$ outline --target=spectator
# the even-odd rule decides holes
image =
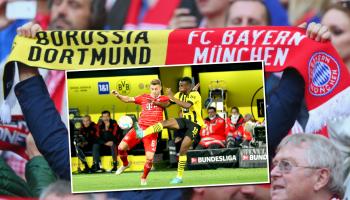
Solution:
[[[235,107],[235,106],[231,108],[231,114],[226,120],[226,135],[230,133],[232,133],[237,130],[239,126],[241,126],[244,121],[244,119],[242,115],[240,113],[238,107]]]
[[[118,132],[118,126],[117,122],[110,117],[110,112],[106,110],[102,112],[102,120],[98,125],[97,132],[98,142],[93,145],[93,155],[94,163],[92,169],[94,171],[99,171],[100,169],[100,146],[103,145],[107,146],[111,148],[111,150],[113,161],[113,167],[111,171],[111,172],[115,172],[117,169],[117,152],[118,152],[117,148],[121,140],[122,136],[120,132],[119,130]]]
[[[343,165],[345,168],[345,180],[344,185],[346,190],[345,192],[344,199],[350,199],[350,131],[349,133],[350,127],[350,117],[345,117],[347,118],[340,118],[328,121],[327,126],[328,124],[328,130],[330,137],[330,139],[342,153],[344,155],[343,158]]]
[[[5,16],[6,10],[6,5],[8,0],[0,0],[0,45],[1,43],[0,50],[0,63],[4,61],[8,54],[10,53],[13,41],[16,35],[16,29],[29,21],[20,19],[14,21],[9,19]]]
[[[197,7],[201,15],[203,16],[201,24],[197,24],[197,17],[190,15],[191,10],[187,8],[180,8],[176,9],[170,23],[170,29],[193,28],[197,27],[210,28],[214,28],[225,27],[226,23],[226,20],[228,12],[229,5],[231,4],[231,0],[219,0],[221,1],[210,0],[204,1],[196,0]]]
[[[31,134],[29,134],[26,138],[26,152],[29,157],[29,161],[27,162],[25,172],[26,180],[30,188],[34,195],[34,196],[38,197],[43,190],[50,184],[56,181],[56,176],[49,166],[47,162],[40,152],[39,151]]]
[[[25,181],[16,175],[14,171],[12,170],[10,166],[8,166],[4,159],[0,156],[0,195],[13,196],[30,197],[34,197],[33,193]]]
[[[240,145],[242,141],[241,135],[237,134],[240,133],[237,131],[240,126],[244,123],[244,119],[242,115],[239,112],[239,111],[238,107],[232,107],[231,110],[231,114],[226,120],[226,126],[225,130],[226,140],[226,146],[227,148],[231,148],[236,147]]]
[[[329,0],[312,0],[308,1],[298,0],[289,0],[288,5],[288,13],[290,24],[296,26],[304,22],[308,22],[308,23],[312,22],[319,23],[320,21],[320,17],[329,3]]]
[[[271,17],[271,25],[274,26],[287,26],[289,25],[287,9],[288,9],[287,6],[289,0],[264,0],[264,2],[270,14],[271,13],[273,14],[269,16]]]
[[[82,119],[82,124],[79,130],[79,131],[78,135],[76,135],[74,143],[78,156],[78,157],[82,162],[84,164],[84,168],[83,172],[88,173],[90,172],[90,168],[87,163],[85,156],[86,152],[92,152],[92,148],[93,146],[97,141],[97,128],[95,123],[91,121],[91,117],[89,115],[85,115]]]
[[[94,193],[86,194],[72,194],[70,189],[70,184],[69,182],[60,180],[52,184],[46,189],[41,194],[39,199],[42,200],[56,200],[65,199],[84,200],[93,200],[97,199],[102,200],[106,200],[106,194],[101,193],[99,194],[92,194]]]
[[[270,195],[269,195],[267,190],[258,186],[251,185],[248,185],[244,186],[240,186],[218,187],[195,188],[183,189],[183,199],[186,200],[207,200],[216,199],[221,200],[232,199],[247,200],[251,199],[260,200],[266,200],[270,199]]]
[[[252,136],[253,132],[253,130],[256,125],[255,121],[252,115],[253,114],[246,114],[244,117],[244,123],[238,129],[236,134],[242,139],[240,140],[242,140],[240,145],[243,147],[249,147],[251,142],[253,138]]]
[[[214,107],[208,107],[207,112],[208,110],[208,117],[204,119],[204,121],[206,125],[206,127],[201,129],[200,134],[201,139],[196,149],[216,149],[225,147],[225,120],[219,116],[216,112],[216,108]]]
[[[270,157],[273,157],[274,151],[278,144],[293,126],[296,120],[301,121],[301,124],[306,124],[308,117],[308,112],[303,104],[304,92],[305,84],[303,79],[297,71],[291,68],[286,68],[279,79],[280,74],[266,74],[267,77],[265,83],[265,91],[267,107],[267,119],[269,120],[267,130],[269,134],[269,151]],[[268,10],[262,1],[250,0],[236,0],[231,5],[229,12],[228,22],[232,21],[233,23],[235,18],[240,19],[246,19],[244,20],[238,20],[246,23],[236,23],[237,25],[244,26],[257,24],[262,25],[270,25]],[[309,38],[321,41],[329,39],[329,34],[326,27],[319,24],[311,23],[307,28],[306,34]],[[298,26],[302,28],[306,28],[306,23]],[[256,21],[255,23],[248,23],[249,22]],[[234,14],[236,13],[240,13],[240,15]]]
[[[275,157],[273,160],[273,165],[271,173],[271,194],[272,200],[277,199],[324,199],[343,198],[343,189],[344,173],[342,163],[342,157],[339,150],[337,148],[330,140],[322,136],[314,134],[294,134],[284,138],[278,146]]]
[[[108,27],[114,30],[119,30],[123,29],[128,30],[155,30],[166,29],[168,25],[172,15],[174,11],[179,4],[181,0],[173,0],[169,1],[159,0],[134,0],[130,1],[126,0],[121,0],[115,2],[109,13],[108,20]]]
[[[350,73],[350,1],[341,1],[341,2],[334,4],[328,8],[323,17],[321,23],[328,27],[330,31],[331,35],[331,41],[339,54],[342,58],[344,62],[347,66]]]
[[[15,174],[13,170],[8,166],[2,158],[0,158],[0,195],[16,196],[25,197],[38,197],[43,189],[44,189],[50,184],[56,181],[56,176],[50,168],[47,162],[38,150],[34,142],[33,138],[30,133],[26,138],[26,152],[29,157],[28,161],[25,168],[25,175],[26,181],[25,181]]]
[[[270,25],[270,14],[267,8],[264,3],[260,0],[237,0],[233,2],[229,8],[229,10],[227,22],[227,26],[256,26],[258,25],[263,26]]]
[[[70,179],[68,134],[67,129],[62,122],[52,101],[49,95],[43,79],[39,74],[37,69],[29,68],[24,65],[19,64],[19,78],[21,82],[16,85],[15,91],[28,126],[39,149],[52,168],[62,179]],[[49,28],[55,30],[102,29],[105,15],[104,8],[105,0],[76,0],[72,1],[68,0],[54,0],[49,3],[51,14]],[[19,35],[27,37],[34,37],[36,32],[41,30],[40,25],[29,23],[17,29]]]

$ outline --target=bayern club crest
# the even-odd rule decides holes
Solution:
[[[338,63],[333,57],[328,54],[324,52],[318,52],[313,54],[309,61],[308,69],[309,83],[309,91],[312,95],[317,96],[323,96],[329,94],[337,85],[340,78],[340,68]]]

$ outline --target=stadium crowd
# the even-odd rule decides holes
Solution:
[[[330,40],[350,71],[350,0],[312,0],[308,1],[294,0],[169,0],[37,0],[35,19],[9,19],[7,11],[10,0],[0,0],[0,68],[2,69],[11,50],[13,39],[17,34],[27,37],[34,37],[36,32],[42,30],[114,30],[118,29],[131,30],[145,29],[214,28],[234,26],[255,26],[259,25],[282,26],[292,25],[307,29],[307,36],[321,42]],[[216,192],[234,199],[300,199],[299,194],[308,199],[350,198],[350,147],[349,116],[342,116],[329,122],[327,127],[319,132],[328,136],[330,140],[324,140],[323,136],[313,136],[298,134],[287,136],[289,132],[304,132],[309,116],[303,102],[305,83],[295,70],[290,69],[280,73],[268,74],[265,85],[267,107],[269,155],[273,165],[271,169],[271,188],[256,186],[242,186],[215,188],[197,188],[189,190],[176,189],[135,192],[114,192],[96,197],[92,195],[78,196],[84,199],[104,198],[135,199],[181,199],[183,193],[186,199],[211,199]],[[28,129],[24,131],[26,145],[18,147],[27,150],[20,156],[7,156],[9,151],[15,151],[7,145],[1,145],[0,172],[0,195],[19,197],[33,197],[45,199],[53,199],[48,195],[56,195],[60,198],[71,195],[68,181],[70,181],[69,151],[67,121],[64,72],[60,71],[35,69],[19,64],[17,85],[13,94],[17,96],[19,104],[14,105],[17,100],[8,99],[5,103],[13,107],[15,112],[24,116]],[[122,137],[115,120],[111,119],[109,110],[101,113],[101,121],[95,124],[88,115],[84,116],[79,133],[83,137],[77,142],[73,139],[74,150],[85,166],[86,172],[100,172],[100,149],[104,146],[110,149],[114,162],[113,172],[117,170],[117,149]],[[256,124],[249,114],[242,116],[237,107],[233,107],[230,116],[226,119],[220,118],[216,113],[216,108],[209,107],[205,123],[209,126],[214,122],[217,126],[213,129],[203,129],[200,133],[202,139],[196,148],[219,148],[252,145],[253,133],[252,129]],[[93,166],[88,166],[83,153],[87,151],[91,151],[94,159]],[[296,151],[294,155],[289,155],[286,149]],[[306,180],[304,188],[300,184],[300,179]],[[321,146],[325,152],[320,155]],[[291,98],[285,102],[286,95]],[[323,158],[318,160],[317,155]]]

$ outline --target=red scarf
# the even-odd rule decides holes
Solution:
[[[12,123],[10,124],[4,125],[0,125],[0,150],[11,151],[15,153],[28,160],[29,156],[25,153],[26,147],[26,136],[27,136],[29,132],[23,120],[19,119],[24,117],[22,117],[14,116],[16,117],[12,117]]]
[[[279,72],[289,67],[295,68],[301,74],[304,79],[306,84],[305,91],[305,98],[310,117],[305,132],[311,132],[321,129],[329,119],[350,114],[350,78],[349,73],[341,58],[329,42],[321,43],[306,37],[304,29],[292,27],[234,27],[236,28],[193,30],[176,30],[170,33],[167,52],[166,64],[207,63],[258,60],[265,60],[265,72]]]
[[[166,29],[173,14],[174,10],[179,6],[180,0],[173,0],[169,1],[165,0],[158,0],[155,5],[147,9],[143,19],[139,20],[139,16],[142,5],[142,0],[133,0],[130,4],[129,8],[124,27],[124,29],[129,30],[157,30]]]

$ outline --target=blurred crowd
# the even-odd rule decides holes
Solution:
[[[33,1],[0,0],[0,68],[2,69],[8,55],[18,28],[31,21],[38,25],[23,27],[21,35],[27,35],[36,30],[114,30],[118,29],[131,30],[145,29],[150,30],[192,28],[217,28],[221,27],[270,25],[275,26],[297,26],[305,22],[313,25],[314,32],[328,32],[333,45],[350,71],[350,0],[312,0],[308,1],[296,0],[151,0],[42,0]],[[64,72],[51,70],[30,71],[24,68],[19,68],[19,76],[16,81],[20,81],[16,93],[19,103],[13,112],[23,114],[30,130],[23,130],[26,140],[22,141],[26,156],[10,156],[6,148],[1,145],[0,172],[0,195],[31,197],[40,197],[44,199],[61,198],[70,195],[69,183],[55,180],[62,179],[69,181],[68,142],[67,126],[59,120],[59,113],[63,122],[67,122]],[[272,187],[251,186],[212,188],[198,188],[187,190],[159,190],[139,192],[123,192],[97,196],[92,195],[78,196],[84,199],[106,198],[137,199],[161,199],[167,197],[179,200],[184,193],[187,199],[212,199],[213,195],[219,200],[219,194],[234,199],[268,199],[282,197],[286,199],[324,199],[350,197],[350,187],[342,188],[350,183],[350,129],[349,117],[341,117],[328,122],[328,133],[330,140],[323,141],[323,136],[308,136],[308,134],[297,134],[277,141],[276,151],[271,174]],[[48,94],[53,101],[54,110],[49,117],[58,115],[53,126],[48,119],[48,126],[35,120],[36,114],[28,105],[36,105],[39,113],[41,108],[34,102],[29,102],[25,100],[36,97],[20,96],[27,95],[22,89],[39,73],[44,77],[36,82],[46,82],[47,93],[40,94],[43,100]],[[297,113],[297,122],[293,118],[289,124],[296,126],[299,132],[304,132],[308,117],[301,111]],[[269,96],[268,87],[275,88],[290,72],[283,74],[271,74],[268,79],[276,77],[277,81],[270,86],[266,85],[266,95]],[[298,103],[294,110],[302,110],[302,103]],[[10,186],[5,180],[12,179],[14,183]],[[324,158],[319,162],[313,159],[317,156]],[[345,167],[344,175],[336,175],[343,170],[341,166]],[[291,156],[287,153],[292,150],[297,152]],[[322,150],[321,146],[329,152],[318,153]],[[301,184],[299,180],[309,180]],[[24,163],[18,167],[18,162]],[[49,128],[54,126],[58,129]],[[0,90],[2,96],[2,86]]]

